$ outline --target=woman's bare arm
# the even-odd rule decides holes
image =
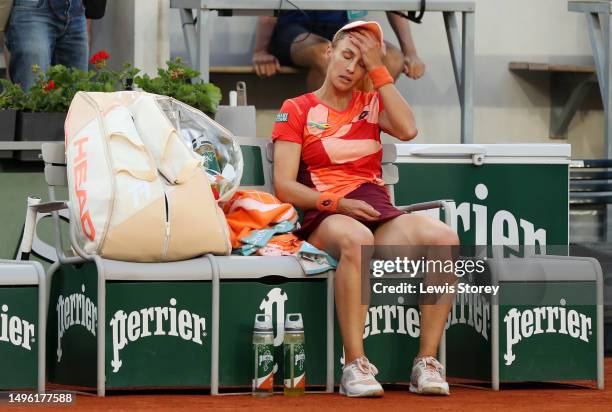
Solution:
[[[410,107],[406,100],[401,95],[394,84],[390,83],[380,88],[379,91],[384,108],[379,117],[379,126],[385,132],[403,141],[407,141],[412,139],[417,136],[418,131],[416,127],[414,116]]]
[[[318,192],[298,182],[297,177],[301,155],[301,145],[293,142],[279,140],[274,143],[274,173],[273,182],[276,195],[281,201],[290,203],[302,209],[315,209],[319,196]]]
[[[416,128],[414,117],[411,109],[407,102],[401,95],[393,83],[390,83],[378,88],[384,108],[379,117],[379,125],[382,130],[391,135],[403,141],[410,140],[416,136],[418,132]],[[379,42],[372,33],[366,30],[355,30],[349,37],[354,44],[360,49],[363,61],[367,70],[370,71],[382,66],[382,51]]]

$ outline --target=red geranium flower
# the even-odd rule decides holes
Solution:
[[[106,51],[102,50],[93,55],[90,60],[89,63],[96,66],[99,69],[103,68],[106,64],[106,60],[110,57],[108,53]]]
[[[55,89],[55,85],[54,80],[49,80],[43,87],[44,92],[48,93],[50,90]]]

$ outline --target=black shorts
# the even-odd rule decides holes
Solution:
[[[291,59],[291,45],[298,36],[304,33],[311,33],[319,36],[331,41],[336,33],[344,24],[316,23],[311,23],[305,24],[301,23],[291,22],[292,23],[281,24],[276,26],[269,47],[269,52],[275,56],[279,61],[281,65],[290,66],[295,66]]]

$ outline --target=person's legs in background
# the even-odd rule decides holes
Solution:
[[[54,64],[61,64],[68,67],[73,67],[84,71],[88,69],[89,43],[87,29],[87,21],[84,14],[79,16],[71,18],[65,23],[64,29],[57,39],[55,47],[55,53],[53,61]]]
[[[4,65],[6,71],[5,74],[5,78],[9,79],[10,80],[9,72],[10,54],[10,53],[7,47],[4,38],[4,34],[1,41],[3,49],[3,53]]]
[[[330,42],[328,39],[323,36],[313,33],[311,29],[300,23],[292,22],[293,23],[277,24],[276,26],[269,47],[269,52],[277,58],[281,65],[301,67],[307,70],[307,90],[313,91],[319,88],[323,83],[325,76],[327,64],[325,57],[325,52]]]
[[[313,91],[317,89],[322,85],[325,78],[327,67],[327,61],[325,57],[325,53],[330,41],[325,38],[313,33],[303,33],[295,38],[291,45],[291,62],[297,66],[303,67],[308,69],[307,80],[307,86],[308,90]],[[404,67],[404,56],[398,48],[387,42],[386,44],[387,52],[383,59],[383,63],[387,68],[392,77],[397,80],[403,71]]]
[[[306,68],[308,70],[307,77],[307,87],[309,91],[313,91],[321,87],[325,79],[327,67],[327,61],[325,55],[327,49],[331,42],[325,38],[312,33],[303,33],[295,38],[291,45],[291,60],[297,66]]]
[[[51,65],[52,57],[52,51],[55,45],[55,18],[48,8],[46,0],[15,0],[5,36],[6,45],[11,55],[9,69],[10,77],[13,82],[21,84],[24,90],[28,90],[34,82],[37,76],[32,70],[33,65],[38,65],[43,72]]]
[[[401,51],[396,47],[389,42],[385,42],[386,46],[386,53],[383,57],[382,61],[395,81],[396,81],[403,71],[404,67],[404,57]]]

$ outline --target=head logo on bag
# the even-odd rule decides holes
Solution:
[[[79,212],[81,229],[87,238],[92,241],[95,239],[96,232],[92,222],[90,213],[87,207],[87,198],[88,194],[86,186],[87,180],[87,159],[86,144],[89,139],[88,137],[83,137],[79,139],[72,142],[72,143],[76,148],[76,156],[74,157],[73,164],[72,173],[74,177],[74,191],[75,191],[79,206]]]

